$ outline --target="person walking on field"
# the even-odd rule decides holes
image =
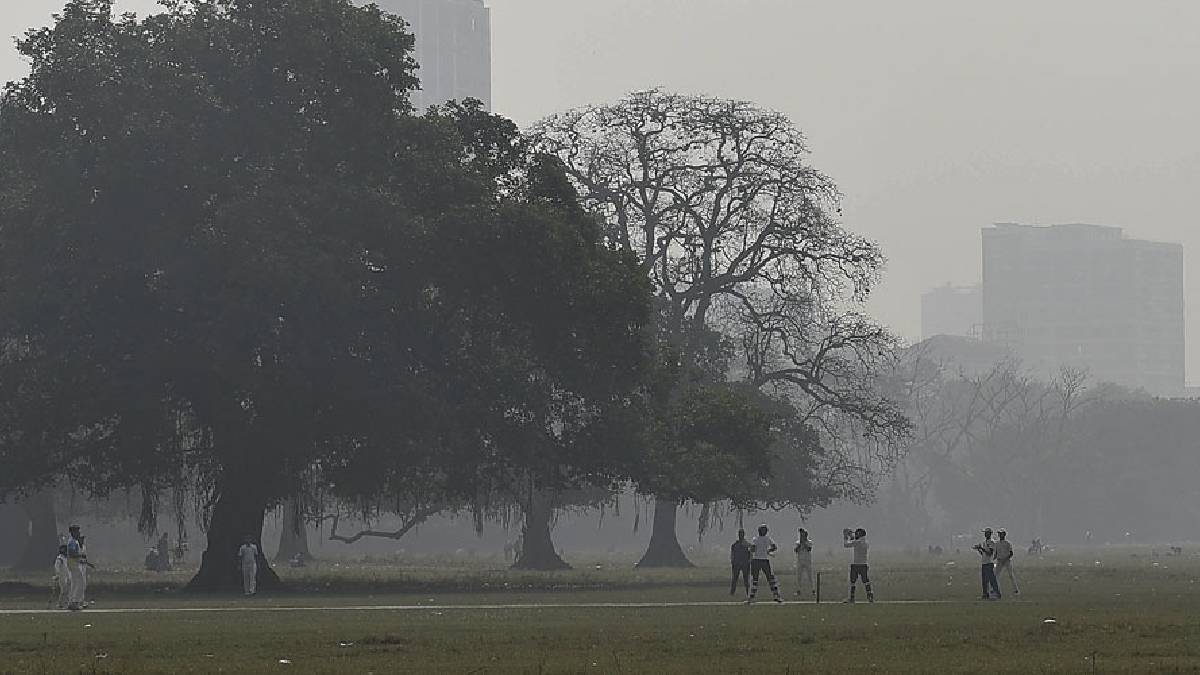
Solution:
[[[805,582],[810,594],[815,595],[815,588],[813,580],[812,559],[813,544],[805,528],[800,527],[798,531],[798,537],[794,547],[796,578],[796,595],[801,596]]]
[[[745,533],[744,529],[739,529],[737,540],[731,545],[730,554],[730,560],[732,572],[730,595],[734,595],[736,591],[740,577],[744,585],[744,593],[748,595],[750,591],[751,559],[751,544],[745,538]]]
[[[852,531],[848,529],[843,530],[844,540],[844,548],[853,548],[852,562],[850,566],[849,583],[849,596],[844,602],[851,605],[856,602],[855,594],[857,581],[861,579],[867,595],[868,602],[874,603],[875,599],[872,584],[869,578],[869,567],[868,558],[869,544],[866,537],[867,533],[862,527]]]
[[[247,536],[243,544],[238,551],[237,556],[240,562],[244,595],[251,596],[256,595],[257,558],[259,553],[257,545],[253,541],[253,537]]]
[[[971,547],[981,555],[982,600],[993,600],[991,593],[994,592],[995,599],[1000,599],[1001,595],[995,572],[995,566],[996,552],[995,543],[992,539],[992,528],[984,528],[983,533],[983,541]]]
[[[83,549],[82,537],[79,525],[72,525],[68,527],[69,536],[67,545],[67,566],[70,590],[69,592],[67,608],[71,610],[82,610],[86,586],[86,578],[84,570],[86,559]]]
[[[778,548],[776,544],[768,535],[768,526],[764,524],[758,527],[758,536],[752,541],[751,548],[752,557],[751,564],[751,573],[752,581],[749,596],[745,602],[748,606],[754,602],[758,590],[760,574],[765,574],[773,594],[774,602],[779,603],[783,602],[776,577],[772,570],[770,558]]]
[[[59,546],[58,554],[54,560],[55,582],[58,592],[58,597],[57,608],[62,609],[67,608],[71,599],[71,576],[68,564],[67,545],[64,544]]]
[[[1019,596],[1020,593],[1012,563],[1014,552],[1012,544],[1006,538],[1006,530],[1000,528],[997,533],[998,539],[995,544],[995,553],[996,565],[995,572],[998,579],[1001,574],[1006,574],[1009,580],[1012,590],[1014,596]]]

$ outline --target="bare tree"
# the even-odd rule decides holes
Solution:
[[[778,390],[832,431],[849,420],[871,432],[905,427],[902,414],[874,390],[876,369],[894,345],[890,336],[876,324],[846,309],[864,299],[877,278],[884,259],[877,245],[842,228],[837,221],[839,194],[832,180],[809,165],[804,137],[787,116],[745,102],[651,90],[635,92],[612,105],[578,108],[538,122],[528,134],[535,148],[560,159],[587,207],[599,215],[608,244],[636,256],[660,300],[659,331],[677,348],[683,371],[702,370],[714,360],[708,337],[714,329],[734,340],[742,365],[720,375],[747,379],[762,389]],[[673,531],[653,533],[643,565],[685,565],[674,530],[674,512],[689,496],[658,486],[655,523]],[[853,452],[842,452],[829,468],[839,476],[851,472]]]

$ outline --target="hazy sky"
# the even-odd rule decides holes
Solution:
[[[872,312],[909,338],[919,337],[919,294],[936,284],[977,282],[980,272],[979,228],[994,221],[1099,223],[1123,226],[1131,236],[1184,243],[1189,256],[1200,250],[1200,50],[1200,3],[1193,0],[1011,0],[1005,3],[922,0],[489,0],[493,18],[494,108],[523,124],[566,107],[611,100],[632,89],[655,86],[749,100],[788,113],[809,136],[814,164],[835,177],[845,194],[845,225],[881,242],[890,260],[886,278],[871,303]],[[33,23],[43,23],[63,0],[0,0],[0,36],[14,36]],[[1189,381],[1200,381],[1200,319],[1188,326]],[[0,53],[0,80],[21,76],[24,67],[9,44]],[[1188,305],[1200,308],[1200,273],[1188,280]],[[122,0],[119,7],[145,12],[152,0]]]

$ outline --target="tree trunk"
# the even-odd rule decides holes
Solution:
[[[207,531],[207,548],[203,554],[200,568],[184,590],[204,592],[233,592],[242,590],[241,568],[236,552],[248,537],[258,547],[257,568],[257,590],[267,591],[280,587],[280,581],[264,554],[261,539],[266,507],[266,502],[256,489],[251,476],[232,476],[227,470],[218,483],[218,495]]]
[[[275,559],[276,563],[288,561],[298,554],[303,554],[305,560],[311,559],[307,534],[307,526],[304,520],[299,500],[293,497],[284,501],[282,508],[282,522],[280,532],[279,547]]]
[[[26,571],[43,571],[52,567],[54,559],[58,552],[59,540],[53,493],[51,490],[44,490],[33,495],[20,503],[29,524],[28,537],[23,553],[15,565],[15,569]]]
[[[654,516],[651,538],[646,552],[636,567],[693,567],[680,546],[676,530],[678,502],[676,500],[662,497],[656,497]]]
[[[536,570],[543,571],[571,569],[571,566],[562,559],[555,550],[551,536],[550,522],[554,513],[549,498],[541,491],[533,491],[529,506],[526,510],[522,535],[522,545],[512,569]]]
[[[0,567],[15,566],[25,551],[29,538],[29,519],[24,509],[15,504],[0,504],[0,549]]]

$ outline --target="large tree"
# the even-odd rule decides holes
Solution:
[[[554,115],[534,125],[529,134],[536,147],[561,159],[586,205],[603,219],[608,244],[636,256],[656,293],[658,332],[678,355],[679,386],[685,390],[702,380],[742,379],[773,396],[787,398],[807,421],[828,422],[830,416],[848,416],[869,431],[904,428],[903,416],[874,386],[875,372],[894,347],[892,337],[866,318],[846,310],[867,296],[884,260],[876,245],[842,228],[837,220],[838,192],[832,181],[809,164],[803,136],[787,116],[743,102],[653,90],[636,92],[611,105],[585,107]],[[674,512],[684,500],[705,498],[682,481],[675,486],[658,479],[644,486],[656,496],[656,526],[673,530],[654,534],[642,565],[684,565],[674,530]],[[713,332],[733,341],[734,353],[713,346]],[[798,504],[821,499],[801,486],[793,500]],[[652,476],[671,476],[671,466],[665,465]],[[725,373],[713,365],[723,358],[730,365]],[[846,462],[836,462],[832,469],[844,473]],[[680,398],[681,393],[663,392],[667,400]]]
[[[0,364],[6,426],[0,445],[3,490],[29,489],[64,476],[95,496],[135,483],[152,496],[183,476],[194,477],[206,498],[208,546],[193,588],[228,588],[239,584],[232,556],[243,536],[260,540],[264,512],[313,477],[348,493],[375,494],[393,479],[470,490],[496,469],[515,471],[536,465],[559,449],[586,445],[638,373],[639,363],[604,355],[640,349],[645,285],[632,266],[599,245],[593,222],[560,198],[554,166],[518,148],[516,128],[469,105],[414,118],[406,96],[416,85],[411,36],[398,18],[342,0],[297,0],[285,3],[203,0],[172,2],[158,16],[114,18],[110,0],[72,0],[50,28],[30,32],[19,46],[32,63],[32,75],[6,88],[0,110],[0,307],[6,350]],[[276,580],[263,557],[259,584]]]

